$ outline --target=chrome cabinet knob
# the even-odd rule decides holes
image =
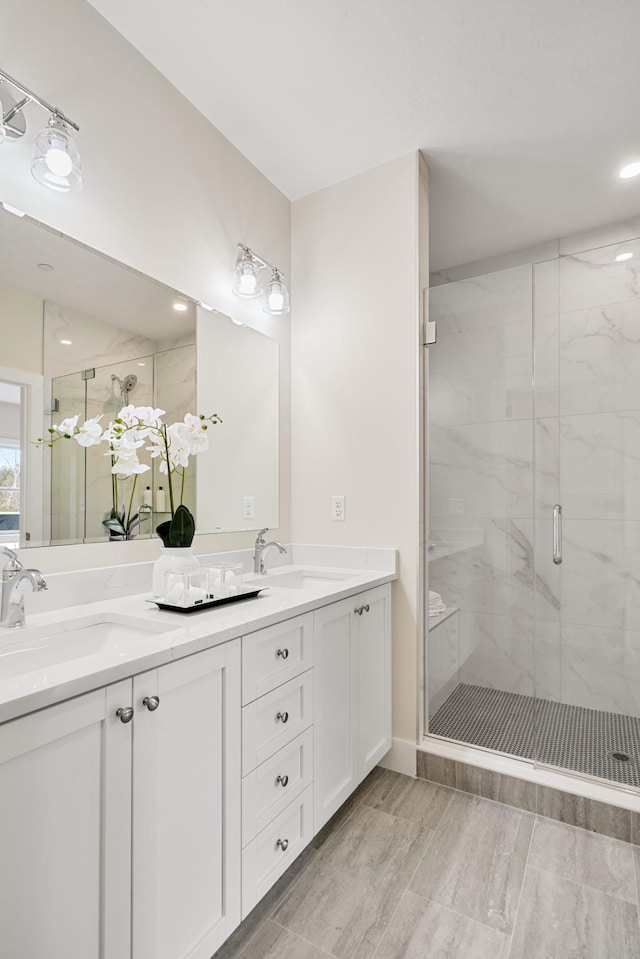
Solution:
[[[289,715],[287,711],[283,711],[285,712],[278,712],[276,716],[276,720],[281,721],[285,725],[288,721]]]
[[[146,697],[142,700],[142,704],[151,712],[155,711],[159,706],[160,701],[159,696],[155,695],[154,696]]]
[[[278,848],[279,846],[284,853],[287,849],[289,844],[289,840],[287,839],[281,840],[283,839],[278,839],[276,845]]]
[[[133,707],[129,706],[121,707],[116,710],[116,715],[122,723],[129,723],[133,719],[134,711]]]
[[[288,784],[289,778],[286,774],[284,776],[278,775],[277,779],[276,780],[276,784],[281,784],[283,788],[284,786],[285,788]]]
[[[286,648],[282,649],[278,649],[277,652],[277,657],[281,657],[284,661],[287,659],[289,654],[289,650]]]

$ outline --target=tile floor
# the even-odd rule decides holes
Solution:
[[[214,959],[495,959],[640,959],[638,884],[640,880],[640,847],[429,782],[376,769],[219,951]]]

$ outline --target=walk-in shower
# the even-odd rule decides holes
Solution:
[[[627,224],[558,241],[543,261],[511,256],[507,267],[488,271],[460,267],[430,289],[430,319],[437,321],[438,339],[429,351],[428,406],[429,589],[440,594],[447,609],[428,618],[426,711],[429,734],[631,786],[640,786],[640,337],[640,224]]]

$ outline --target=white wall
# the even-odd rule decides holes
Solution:
[[[197,299],[209,304],[279,338],[283,376],[281,388],[281,475],[289,475],[289,317],[267,318],[255,302],[244,304],[230,293],[237,242],[241,240],[289,273],[290,202],[84,0],[4,0],[2,12],[3,35],[15,39],[3,52],[2,68],[69,115],[82,128],[76,138],[83,158],[85,185],[82,193],[59,195],[34,182],[29,170],[33,136],[48,121],[44,111],[32,104],[26,110],[28,133],[22,141],[5,145],[0,156],[0,198],[53,227]],[[48,571],[150,559],[157,554],[157,541],[33,550],[28,561]],[[249,545],[256,535],[248,534],[196,538],[196,548],[201,552]],[[283,482],[279,537],[288,538],[288,483]]]
[[[394,737],[415,742],[418,661],[420,564],[419,403],[420,366],[419,327],[419,218],[427,212],[419,200],[420,189],[425,187],[417,154],[410,154],[295,202],[292,208],[292,277],[296,315],[292,330],[292,535],[300,543],[394,547],[400,550],[400,578],[393,590]],[[346,522],[330,521],[331,495],[346,495]]]
[[[43,360],[43,300],[39,297],[8,286],[0,285],[0,314],[11,326],[16,333],[1,344],[2,364],[7,367],[24,370],[29,373],[42,374]],[[29,344],[29,349],[25,351],[25,343]]]

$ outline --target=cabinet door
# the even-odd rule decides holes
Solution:
[[[131,682],[126,681],[0,725],[0,955],[17,959],[123,959],[130,956],[130,825],[131,724],[123,724],[115,714],[118,707],[131,705]]]
[[[358,781],[362,781],[391,747],[391,586],[384,585],[360,594],[357,605],[363,612],[357,616],[358,644]]]
[[[236,640],[172,663],[134,678],[133,807],[133,959],[209,959],[240,921],[241,803],[240,738],[240,641]]]
[[[337,810],[356,787],[358,770],[357,689],[357,648],[354,609],[357,605],[354,597],[327,606],[314,612],[314,832],[318,831]]]

